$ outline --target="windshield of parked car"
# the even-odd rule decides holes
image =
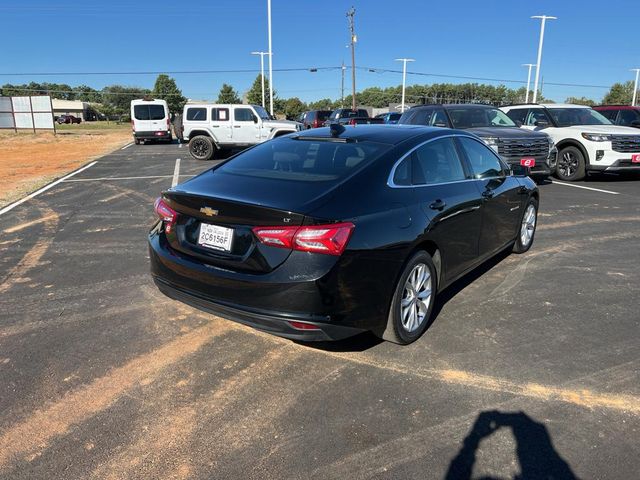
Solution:
[[[264,120],[268,120],[271,118],[267,111],[261,106],[253,105],[253,107],[259,117]]]
[[[453,107],[447,109],[454,128],[461,129],[479,127],[517,127],[517,125],[504,113],[496,108],[460,107]]]
[[[560,127],[564,127],[578,125],[610,125],[612,124],[606,117],[594,110],[589,108],[548,108],[549,112],[556,124]]]
[[[272,179],[310,182],[327,181],[338,181],[369,164],[390,148],[390,145],[368,142],[346,143],[300,138],[281,138],[263,143],[241,153],[216,169],[215,173]]]

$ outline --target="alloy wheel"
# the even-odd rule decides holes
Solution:
[[[199,140],[197,138],[192,146],[192,150],[195,156],[198,157],[205,157],[208,155],[209,151],[209,144],[204,140]]]
[[[536,209],[534,205],[530,203],[527,208],[523,216],[521,228],[520,233],[520,241],[523,247],[528,247],[533,238],[535,230],[536,224]]]
[[[579,162],[577,157],[572,151],[568,151],[563,153],[562,157],[559,161],[557,167],[563,177],[570,177],[576,173],[579,166]]]
[[[427,265],[423,263],[418,263],[412,270],[405,283],[401,303],[401,322],[404,329],[408,332],[414,332],[422,325],[427,316],[432,298],[432,280],[430,271]]]

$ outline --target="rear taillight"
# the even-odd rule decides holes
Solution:
[[[321,121],[320,123],[319,119],[315,119],[313,122],[313,128],[319,128],[321,125]]]
[[[335,224],[295,227],[256,227],[252,230],[260,242],[271,246],[309,252],[326,254],[338,256],[342,254],[347,244],[351,234],[355,226],[351,223],[337,223]]]
[[[170,207],[167,204],[160,196],[155,202],[154,207],[155,212],[159,218],[164,224],[166,233],[170,233],[177,220],[178,213]]]

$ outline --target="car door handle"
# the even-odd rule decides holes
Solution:
[[[429,208],[433,210],[441,210],[445,208],[446,207],[446,203],[440,199],[438,199],[429,205]]]
[[[234,128],[241,128],[241,126],[239,125],[234,125]]]
[[[494,192],[490,190],[486,190],[482,192],[482,195],[483,199],[488,200],[494,197]]]
[[[221,126],[217,125],[212,125],[212,128],[218,128]]]

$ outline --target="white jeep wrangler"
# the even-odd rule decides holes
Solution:
[[[251,146],[279,136],[295,132],[301,128],[297,122],[272,120],[263,106],[232,104],[190,103],[185,105],[182,119],[183,137],[189,144],[189,150],[192,156],[199,160],[210,160],[218,149],[233,149]]]

